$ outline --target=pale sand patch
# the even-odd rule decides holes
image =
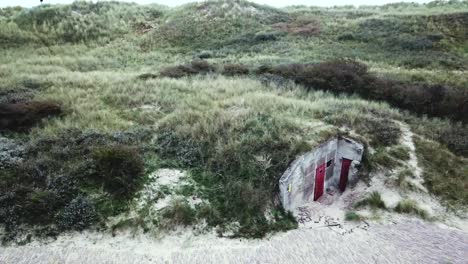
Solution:
[[[436,225],[416,220],[402,219],[393,225],[372,223],[367,231],[359,229],[344,235],[334,232],[330,228],[316,229],[300,229],[278,234],[263,240],[245,240],[218,238],[213,234],[194,236],[190,230],[183,230],[160,240],[144,235],[133,237],[122,235],[115,237],[105,234],[93,233],[69,234],[61,236],[57,240],[47,244],[36,242],[20,247],[0,247],[0,263],[10,264],[75,263],[216,263],[383,263],[465,263],[468,258],[466,247],[468,243],[468,233],[448,228],[441,228]]]

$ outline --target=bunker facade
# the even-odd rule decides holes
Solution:
[[[282,176],[279,181],[280,197],[283,207],[288,211],[294,211],[296,208],[318,200],[328,191],[337,191],[344,192],[348,185],[357,182],[357,165],[360,164],[364,150],[363,145],[353,140],[342,137],[337,137],[329,140],[311,151],[306,153],[295,160]]]

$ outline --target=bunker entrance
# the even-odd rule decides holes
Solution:
[[[319,201],[327,192],[344,192],[351,185],[357,182],[357,168],[361,161],[364,149],[362,144],[349,138],[341,137],[335,137],[320,145],[313,150],[304,154],[296,159],[285,172],[279,180],[280,196],[281,201],[284,208],[289,211],[315,201]]]

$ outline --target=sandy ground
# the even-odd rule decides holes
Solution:
[[[218,238],[212,234],[196,235],[187,231],[158,240],[143,234],[132,238],[125,235],[113,236],[93,233],[71,234],[62,236],[57,240],[46,244],[35,242],[25,246],[0,248],[0,263],[17,264],[27,263],[31,264],[48,263],[240,263],[468,263],[468,233],[413,219],[401,219],[401,221],[393,224],[381,224],[371,223],[366,229],[358,228],[345,234],[337,232],[337,227],[315,228],[304,228],[276,235],[266,240],[245,240]]]

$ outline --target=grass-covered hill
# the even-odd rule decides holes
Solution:
[[[54,236],[64,231],[92,228],[107,230],[127,225],[147,231],[169,229],[179,225],[196,225],[203,222],[209,228],[216,227],[220,234],[230,233],[234,236],[261,237],[270,232],[294,228],[297,224],[275,201],[278,178],[295,157],[334,135],[343,134],[359,139],[366,144],[365,163],[361,170],[363,179],[367,180],[377,171],[386,171],[390,175],[408,174],[408,149],[401,145],[401,124],[407,124],[415,135],[416,151],[427,189],[452,210],[466,210],[468,200],[468,1],[437,1],[422,5],[401,3],[378,6],[324,8],[300,6],[278,9],[243,1],[208,1],[171,8],[155,5],[140,5],[116,2],[76,2],[70,5],[44,5],[29,9],[15,7],[0,9],[0,222],[3,240],[22,239],[23,235]],[[154,187],[152,200],[141,207],[137,202],[154,171],[161,168],[181,169],[187,174],[187,184],[173,190],[163,185]],[[174,194],[178,196],[165,209],[153,211],[150,203]],[[194,205],[189,201],[194,195],[203,201]],[[109,224],[117,215],[120,222]],[[397,184],[405,178],[399,175]]]

